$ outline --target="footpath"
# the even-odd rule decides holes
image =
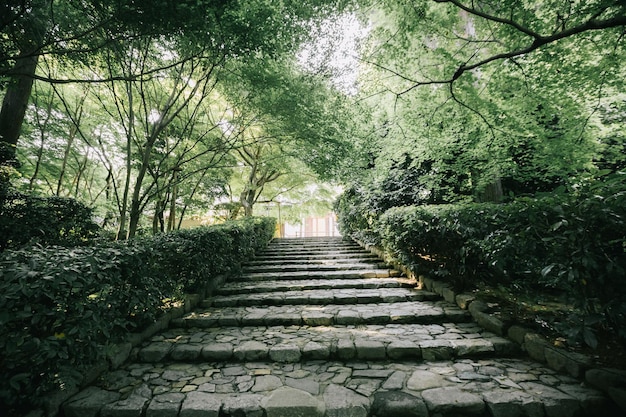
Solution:
[[[516,343],[486,331],[472,321],[468,312],[444,301],[439,295],[415,288],[417,282],[409,280],[354,243],[335,238],[277,239],[245,266],[243,274],[230,280],[192,312],[171,322],[170,328],[150,338],[132,352],[132,361],[104,375],[92,385],[68,400],[62,407],[64,417],[369,417],[440,417],[455,416],[531,417],[620,416],[602,393],[569,376],[560,374],[526,357]]]

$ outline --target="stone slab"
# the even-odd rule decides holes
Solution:
[[[276,362],[289,363],[294,363],[300,361],[302,355],[300,349],[297,345],[277,345],[270,348],[269,353],[270,359]]]
[[[185,395],[181,393],[164,393],[153,397],[146,411],[146,417],[177,417],[182,403],[185,398]]]
[[[368,398],[342,386],[334,384],[330,384],[326,389],[323,396],[326,410],[325,417],[367,417],[370,403]]]
[[[197,392],[191,392],[187,394],[181,406],[179,417],[219,417],[219,413],[222,406],[222,401],[219,395],[195,391]]]
[[[262,402],[264,398],[262,395],[254,394],[244,394],[240,395],[227,395],[223,397],[223,401],[222,410],[225,415],[241,417],[265,417],[265,413],[263,409]]]
[[[99,414],[103,406],[116,401],[121,397],[120,393],[108,391],[95,387],[89,387],[68,400],[64,405],[63,409],[66,416],[69,417],[97,417]]]
[[[412,417],[429,417],[429,413],[425,403],[422,399],[404,392],[398,391],[391,391],[387,392],[378,392],[374,395],[371,410],[371,417],[389,417],[393,416]]]
[[[435,414],[473,416],[481,416],[485,409],[485,404],[482,398],[474,394],[467,392],[455,387],[444,387],[429,389],[422,392],[422,396],[431,414]]]
[[[307,392],[288,387],[283,387],[274,391],[268,396],[263,398],[262,402],[262,406],[266,413],[266,417],[323,417],[325,412],[325,403],[319,400]]]
[[[425,390],[444,386],[449,385],[444,376],[436,373],[425,370],[415,370],[411,375],[408,380],[406,384],[407,389],[415,391],[421,391]]]

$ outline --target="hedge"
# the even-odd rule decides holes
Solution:
[[[4,252],[0,258],[0,403],[13,407],[36,404],[39,397],[53,388],[80,381],[80,371],[99,361],[106,353],[107,346],[123,341],[130,331],[144,327],[182,298],[182,294],[199,290],[220,274],[236,273],[240,263],[271,241],[275,228],[275,219],[251,218],[208,227],[203,227],[125,242],[106,243],[85,247],[34,247]]]
[[[340,228],[343,234],[366,239],[368,243],[381,246],[387,253],[419,274],[434,275],[460,290],[473,288],[479,283],[537,292],[556,292],[564,296],[588,317],[598,316],[620,336],[626,339],[626,194],[623,190],[623,174],[610,181],[594,183],[575,192],[520,198],[508,203],[475,203],[440,205],[395,207],[376,217],[367,212],[362,213],[347,204],[351,196],[343,197],[344,201],[336,205],[339,209]],[[367,207],[361,201],[357,207]]]
[[[0,197],[0,251],[7,249],[17,249],[25,245],[37,243],[44,245],[75,246],[90,244],[93,239],[97,237],[100,230],[97,224],[92,221],[93,214],[91,209],[75,199],[54,196],[42,197],[21,193],[9,187]]]

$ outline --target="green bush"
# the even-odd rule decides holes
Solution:
[[[233,221],[209,227],[202,227],[180,231],[176,233],[162,234],[148,239],[151,247],[160,254],[159,263],[164,275],[179,277],[180,281],[185,283],[184,292],[194,292],[203,285],[206,277],[217,273],[238,272],[232,268],[237,268],[241,261],[248,258],[270,241],[274,233],[275,223],[265,218],[246,218],[238,221]]]
[[[20,193],[9,188],[0,199],[0,251],[10,248],[18,248],[27,244],[39,243],[43,245],[75,246],[88,243],[98,235],[99,228],[92,220],[92,210],[76,200],[68,198],[56,197],[41,197]]]
[[[337,206],[343,233],[361,238],[367,235],[369,243],[378,244],[401,262],[421,274],[439,276],[458,289],[474,286],[479,282],[491,285],[539,292],[548,291],[562,294],[575,304],[585,317],[578,321],[597,321],[598,317],[626,340],[626,196],[623,174],[593,180],[570,193],[561,192],[530,198],[520,198],[507,204],[481,203],[395,207],[378,216],[370,216],[367,222],[362,220],[368,217],[367,205],[356,196],[344,196]]]
[[[372,207],[370,195],[362,188],[354,186],[345,191],[337,200],[334,205],[334,210],[338,217],[338,225],[340,233],[344,236],[350,236],[368,244],[381,245],[380,234],[375,229],[378,218],[382,212],[378,212],[377,207]]]
[[[626,293],[624,285],[626,220],[626,198],[620,193],[604,197],[599,195],[576,198],[565,196],[521,199],[507,204],[474,204],[435,206],[416,206],[390,209],[379,219],[378,228],[384,247],[401,261],[415,266],[420,272],[447,277],[456,286],[463,287],[467,282],[479,280],[497,284],[501,283],[556,289],[572,296],[588,311],[598,311],[592,304],[598,300],[603,306],[618,294]]]
[[[79,382],[80,375],[77,371],[88,367],[103,357],[109,345],[122,341],[129,331],[146,326],[166,310],[186,292],[197,291],[220,274],[227,273],[271,240],[275,226],[275,220],[255,218],[124,242],[108,243],[85,247],[35,247],[5,251],[0,258],[0,403],[14,407],[36,404],[36,399],[55,386]]]
[[[485,231],[484,223],[475,224],[468,208],[477,209],[479,205],[439,205],[435,206],[414,206],[393,208],[384,213],[379,220],[378,227],[383,247],[400,261],[420,273],[437,276],[447,280],[459,289],[465,287],[467,280],[483,272],[485,268],[475,241],[474,237]]]

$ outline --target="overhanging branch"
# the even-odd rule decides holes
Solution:
[[[530,42],[525,46],[506,52],[494,54],[474,63],[466,63],[458,67],[450,78],[435,80],[414,81],[413,85],[398,94],[399,97],[420,86],[439,84],[452,84],[465,73],[486,65],[492,62],[510,59],[528,54],[542,47],[556,42],[563,39],[579,35],[586,32],[596,31],[622,27],[626,27],[626,8],[621,8],[618,15],[600,20],[600,16],[609,9],[606,7],[597,12],[584,22],[572,27],[566,28],[545,36],[509,18],[503,18],[463,4],[460,0],[432,0],[438,3],[449,3],[474,16],[501,24],[511,26],[523,34],[531,38]],[[411,81],[410,78],[382,66],[373,64],[396,75],[407,81]]]

